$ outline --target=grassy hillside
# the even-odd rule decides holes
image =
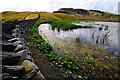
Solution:
[[[67,14],[80,15],[86,15],[91,16],[89,15],[94,16],[100,16],[98,15],[102,16],[100,15],[106,15],[106,13],[109,15],[113,14],[111,13],[105,12],[98,10],[89,10],[81,9],[67,8],[61,8],[57,11],[52,12],[55,13],[63,13]]]
[[[53,13],[54,15],[60,19],[64,19],[73,20],[78,20],[80,18],[78,16],[67,14],[57,13]]]
[[[26,17],[27,16],[31,13],[29,12],[3,12],[2,15],[2,20],[5,21],[20,20],[24,20]]]
[[[60,19],[53,14],[54,13],[46,12],[40,12],[40,19],[44,19],[42,20],[47,19]]]
[[[114,22],[119,21],[120,21],[119,19],[120,15],[111,14],[106,12],[106,13],[103,14],[93,11],[88,12],[91,14],[89,15],[80,15],[76,14],[76,15],[71,14],[57,13],[43,12],[20,12],[6,11],[7,12],[2,12],[2,21],[6,21],[21,20],[26,20],[38,18],[40,14],[40,19],[42,20],[51,19],[66,20],[78,20],[82,21],[80,20],[85,21],[116,21]]]
[[[34,19],[39,17],[39,13],[35,12],[17,12],[9,11],[5,11],[7,12],[2,12],[2,21],[8,21],[21,20],[27,20]]]
[[[83,16],[79,17],[79,20],[83,20],[94,21],[106,21],[115,22],[120,21],[118,18],[120,17],[119,15],[108,15],[104,16]]]
[[[39,17],[39,13],[31,13],[24,18],[25,20],[34,19]]]

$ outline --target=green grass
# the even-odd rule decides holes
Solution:
[[[54,29],[55,28],[65,30],[75,29],[78,28],[94,28],[91,26],[83,26],[72,24],[72,23],[77,21],[72,20],[62,20],[54,19],[50,19],[44,20],[40,19],[35,23],[34,27],[35,25],[36,27],[43,23],[48,23],[52,25],[50,26]]]
[[[75,61],[70,58],[64,59],[66,58],[58,57],[57,55],[54,51],[51,45],[46,42],[38,33],[37,27],[34,27],[30,29],[29,32],[33,34],[33,39],[32,37],[35,46],[42,52],[46,54],[49,60],[53,62],[55,64],[59,66],[63,66],[72,70],[74,70],[78,69],[78,66],[75,62]]]
[[[64,77],[68,78],[66,77],[71,77],[71,75],[73,79],[74,78],[78,80],[79,80],[79,78],[86,80],[87,80],[87,76],[81,76],[80,74],[76,74],[75,71],[79,69],[79,65],[77,64],[75,60],[69,57],[66,57],[62,56],[62,57],[57,55],[54,50],[52,46],[46,42],[38,32],[38,26],[36,25],[39,25],[43,23],[44,23],[48,22],[44,20],[45,21],[42,20],[40,20],[34,25],[35,26],[30,29],[29,30],[28,32],[32,34],[32,39],[35,47],[38,49],[47,56],[49,61],[50,61],[56,66],[60,67],[61,68],[65,68],[67,71],[65,73],[64,75],[63,73]],[[49,21],[51,21],[50,19]]]
[[[103,54],[104,54],[104,50],[100,49],[100,50],[96,48],[95,50],[91,49],[90,46],[85,45],[83,46],[86,46],[81,49],[80,50],[81,54],[81,58],[79,58],[84,60],[80,62],[83,62],[81,63],[76,62],[78,63],[76,63],[75,59],[68,57],[67,58],[62,56],[62,57],[57,55],[53,49],[53,47],[45,41],[42,37],[38,32],[38,25],[42,24],[43,23],[52,23],[53,20],[38,20],[38,21],[29,31],[31,34],[32,32],[32,39],[35,47],[38,49],[47,56],[49,61],[51,61],[54,65],[59,67],[61,68],[65,68],[66,70],[65,75],[64,73],[64,77],[69,77],[67,78],[71,77],[77,80],[87,80],[89,76],[89,74],[90,74],[94,73],[92,72],[90,71],[96,71],[98,68],[103,69],[107,70],[106,71],[105,75],[106,73],[107,75],[107,73],[112,71],[111,69],[113,68],[116,72],[117,68],[116,64],[118,63],[112,61],[113,64],[112,64],[109,66],[108,64],[106,59],[105,59],[104,58],[102,54]],[[101,57],[96,59],[96,58],[93,57],[93,55],[96,55],[94,54],[101,56]],[[79,70],[83,71],[85,73],[76,73],[76,71],[80,71]],[[94,72],[95,74],[94,76],[101,76],[98,74],[95,73],[97,72]],[[106,63],[102,63],[101,61],[98,60],[103,60],[104,59],[105,61],[104,62]],[[109,67],[112,65],[114,64],[116,65],[112,67]],[[112,60],[112,58],[109,59],[109,57],[106,57],[110,60]],[[100,74],[104,75],[101,73],[100,73]],[[114,76],[113,74],[112,78]],[[93,67],[91,66],[94,65]],[[100,52],[101,54],[99,54]],[[95,68],[96,70],[94,70]],[[118,75],[117,73],[116,75]]]
[[[53,29],[56,28],[66,30],[80,28],[92,28],[92,26],[83,26],[72,24],[72,23],[76,21],[66,20],[55,20],[53,21],[52,21],[51,25]]]

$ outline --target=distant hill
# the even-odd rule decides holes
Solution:
[[[52,12],[54,13],[48,12],[30,12],[26,11],[22,12],[10,11],[5,11],[1,13],[0,14],[1,16],[2,14],[2,19],[1,17],[0,22],[1,20],[3,21],[7,21],[22,20],[28,20],[38,18],[43,20],[50,19],[57,19],[61,20],[59,19],[63,20],[67,19],[68,20],[73,20],[88,21],[108,21],[117,22],[119,21],[120,23],[120,15],[114,14],[107,12],[105,12],[97,10],[87,10],[81,9],[65,8],[61,8],[57,11]]]
[[[57,11],[52,12],[55,13],[62,13],[67,14],[80,15],[96,15],[97,16],[104,15],[108,14],[106,15],[112,15],[112,13],[105,12],[97,10],[89,10],[81,9],[67,8],[61,8]]]
[[[7,21],[20,20],[27,20],[34,19],[39,17],[39,13],[35,12],[31,12],[25,11],[27,12],[22,12],[10,11],[6,11],[1,13],[0,14],[2,14],[2,21]]]
[[[98,10],[89,10],[81,9],[67,8],[61,8],[57,11],[53,11],[54,14],[64,14],[77,16],[77,19],[80,20],[94,21],[109,21],[118,22],[119,21],[120,23],[120,15],[119,14],[115,14],[108,12],[106,12]]]

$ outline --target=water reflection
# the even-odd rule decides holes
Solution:
[[[96,28],[81,28],[65,31],[64,31],[60,29],[55,29],[53,30],[49,24],[41,24],[39,28],[41,36],[42,35],[44,35],[45,39],[51,44],[55,46],[56,43],[63,42],[65,41],[65,43],[60,43],[63,44],[67,44],[69,47],[68,43],[70,42],[71,43],[68,39],[74,39],[81,40],[87,42],[91,44],[91,43],[96,45],[100,47],[103,47],[109,50],[115,54],[119,54],[117,53],[118,49],[118,23],[110,22],[83,22],[79,23],[74,23],[72,24],[79,25],[87,26],[89,25],[94,27]],[[68,40],[69,42],[66,41]],[[73,40],[72,42],[74,42]]]

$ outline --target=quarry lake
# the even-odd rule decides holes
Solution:
[[[107,50],[109,54],[119,55],[118,54],[118,23],[112,22],[79,22],[75,23],[72,23],[76,25],[87,26],[91,26],[95,28],[79,28],[65,31],[63,30],[54,29],[54,31],[51,26],[52,25],[46,24],[41,24],[39,27],[39,34],[49,43],[53,46],[56,52],[60,55],[61,53],[66,55],[70,55],[74,56],[71,54],[75,53],[73,54],[80,54],[80,52],[79,51],[83,44],[92,45],[94,45],[99,48],[103,48]]]

